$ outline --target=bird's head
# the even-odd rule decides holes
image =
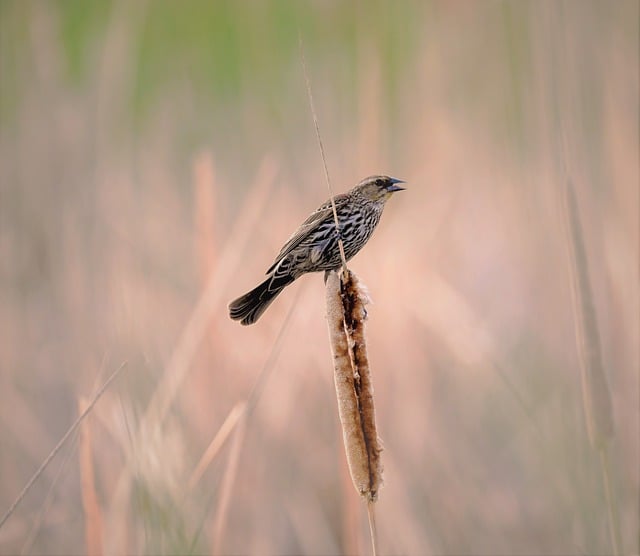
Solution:
[[[357,192],[366,199],[377,202],[385,202],[394,192],[406,189],[396,184],[405,183],[404,181],[384,175],[377,175],[368,177],[358,183],[354,189],[354,192]]]

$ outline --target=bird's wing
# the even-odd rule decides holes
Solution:
[[[300,245],[304,239],[308,237],[312,231],[316,229],[328,219],[333,219],[333,213],[331,199],[324,203],[305,220],[289,239],[282,248],[271,267],[267,270],[266,274],[269,274],[284,257],[288,255],[294,249]],[[334,200],[338,209],[346,199],[346,194],[335,195]]]

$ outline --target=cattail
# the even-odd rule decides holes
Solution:
[[[347,271],[342,280],[336,272],[331,272],[328,277],[326,286],[327,316],[330,340],[334,361],[334,377],[340,418],[348,465],[353,483],[358,493],[369,501],[375,501],[382,482],[381,444],[377,435],[373,397],[373,390],[370,373],[364,331],[364,323],[366,316],[365,305],[368,301],[368,295],[354,273]]]

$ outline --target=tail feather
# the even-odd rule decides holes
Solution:
[[[283,289],[295,279],[288,277],[282,277],[276,280],[273,276],[269,276],[265,281],[249,292],[229,303],[229,312],[231,319],[238,320],[244,325],[249,325],[255,323],[258,319]]]

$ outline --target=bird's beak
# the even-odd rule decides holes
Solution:
[[[405,190],[406,188],[398,186],[397,184],[403,183],[407,183],[405,181],[398,179],[394,178],[390,178],[391,185],[387,187],[387,191],[390,192]]]

